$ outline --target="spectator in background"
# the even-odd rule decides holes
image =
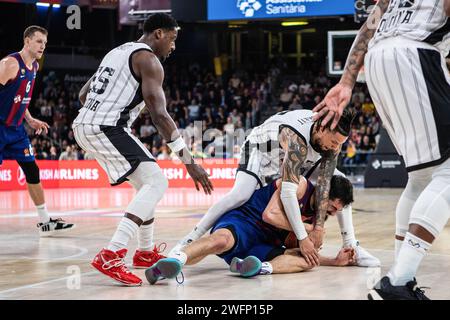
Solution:
[[[350,139],[349,139],[347,143],[346,151],[345,155],[343,159],[343,164],[347,166],[350,166],[354,164],[355,163],[356,149],[355,143]]]
[[[238,113],[238,109],[234,108],[230,116],[231,120],[231,122],[234,124],[232,125],[236,125],[241,119],[240,115]]]
[[[57,148],[55,146],[51,146],[50,150],[49,155],[47,158],[47,160],[59,160],[59,154]]]
[[[191,104],[187,107],[188,109],[188,113],[190,123],[200,119],[200,106],[197,101],[196,99],[192,99]]]
[[[158,155],[157,160],[170,160],[171,158],[169,153],[167,147],[163,147],[162,146],[161,151]]]
[[[283,107],[283,109],[287,109],[290,104],[291,104],[293,97],[293,93],[289,91],[287,87],[286,86],[283,90],[283,92],[280,96],[280,102]]]
[[[146,138],[151,136],[157,132],[156,128],[152,125],[150,119],[148,118],[146,118],[144,123],[140,128],[140,137],[142,138]]]
[[[357,152],[356,163],[359,164],[367,164],[368,154],[369,153],[373,151],[373,149],[371,145],[370,144],[368,135],[364,135],[357,149],[358,153]]]
[[[296,95],[293,100],[291,104],[290,104],[288,109],[290,110],[294,110],[303,109],[302,105],[300,103],[300,99],[298,95]]]
[[[73,149],[69,144],[65,149],[65,151],[60,154],[59,160],[78,160],[78,156],[76,152],[75,153]]]

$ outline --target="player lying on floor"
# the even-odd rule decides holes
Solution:
[[[354,248],[342,248],[334,259],[319,255],[319,261],[311,261],[300,254],[299,248],[293,248],[298,243],[284,211],[280,196],[280,189],[281,179],[280,179],[254,192],[251,198],[241,207],[229,211],[220,218],[213,227],[210,235],[199,239],[184,248],[175,256],[160,260],[154,265],[146,270],[146,276],[151,285],[161,278],[175,278],[185,264],[189,265],[196,264],[208,255],[215,254],[224,259],[230,265],[231,272],[237,272],[246,277],[262,274],[301,272],[312,268],[316,265],[339,266],[354,265],[356,261]],[[353,201],[353,188],[351,182],[345,177],[334,175],[331,182],[328,208],[327,212],[328,216],[334,216]],[[301,218],[308,232],[313,230],[315,216],[314,205],[314,187],[311,182],[302,177],[297,190],[297,196],[301,212]]]

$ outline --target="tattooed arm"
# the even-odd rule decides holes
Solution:
[[[318,226],[323,227],[327,213],[329,198],[330,182],[336,167],[337,163],[338,154],[330,154],[323,157],[320,164],[319,169],[319,173],[315,188],[315,199],[316,217],[316,221],[315,225]]]
[[[359,71],[364,64],[364,59],[368,49],[368,45],[375,33],[382,15],[386,12],[390,2],[390,0],[379,0],[375,7],[370,14],[367,20],[360,29],[355,39],[346,62],[343,74],[339,83],[353,88],[355,84]]]
[[[336,167],[338,154],[329,153],[323,156],[320,164],[319,171],[319,175],[316,183],[315,192],[315,199],[316,217],[315,228],[309,235],[313,242],[316,248],[320,248],[322,244],[323,240],[323,228],[327,212],[329,198],[330,182]]]
[[[319,265],[319,259],[318,254],[314,247],[313,243],[309,238],[301,219],[300,209],[297,197],[297,191],[301,176],[301,168],[307,156],[307,147],[303,139],[292,130],[288,128],[282,128],[279,139],[280,144],[285,153],[282,170],[282,179],[280,196],[286,215],[293,230],[299,242],[299,247],[308,264],[315,265]]]
[[[377,4],[370,14],[368,18],[359,31],[348,56],[343,74],[338,84],[329,91],[326,96],[313,110],[316,114],[314,120],[324,117],[320,125],[325,126],[332,120],[331,130],[335,128],[341,116],[344,109],[350,101],[352,92],[354,86],[359,72],[364,63],[364,59],[368,49],[368,44],[373,37],[379,22],[382,16],[386,11],[389,5],[390,0],[379,0]]]

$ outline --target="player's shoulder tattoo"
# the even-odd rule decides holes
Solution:
[[[299,182],[299,178],[301,175],[301,168],[307,156],[308,152],[307,146],[302,138],[295,132],[291,129],[286,127],[281,130],[280,135],[280,143],[283,147],[285,151],[285,155],[283,163],[282,174],[283,181],[292,182],[298,184]]]

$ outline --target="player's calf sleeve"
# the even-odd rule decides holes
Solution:
[[[134,215],[145,221],[153,218],[154,210],[158,202],[160,201],[168,187],[168,181],[157,164],[153,162],[143,162],[138,167],[128,178],[132,183],[134,185],[141,185],[141,187],[126,209],[126,212]]]
[[[126,213],[136,216],[142,220],[142,222],[147,221],[152,218],[156,205],[162,197],[168,186],[167,180],[157,164],[153,162],[142,162],[134,172],[128,176],[128,178],[133,186],[141,185],[141,187],[126,209]],[[126,247],[130,239],[135,235],[139,228],[139,224],[125,216],[120,222],[116,231],[108,247],[109,250],[116,251]]]
[[[27,184],[36,184],[40,183],[39,168],[34,160],[31,162],[18,162],[19,165],[24,173],[26,180]]]
[[[417,224],[423,227],[435,237],[437,237],[447,223],[450,216],[450,160],[448,160],[434,171],[432,180],[423,191],[417,200],[412,210],[409,222],[411,224]]]
[[[412,209],[416,201],[420,195],[427,185],[431,180],[432,169],[425,169],[409,173],[408,182],[400,198],[396,208],[396,235],[403,237],[405,236],[408,229],[409,222]]]

